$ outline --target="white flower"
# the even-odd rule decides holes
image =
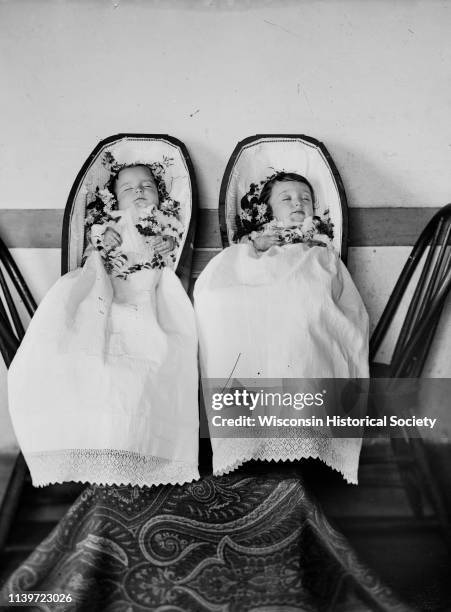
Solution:
[[[301,238],[303,238],[305,234],[303,230],[303,228],[295,227],[297,228],[293,228],[291,231],[294,236],[298,236]]]
[[[249,211],[247,210],[242,210],[240,214],[240,218],[243,220],[251,222],[252,221],[252,217]]]
[[[90,211],[86,216],[85,221],[85,225],[88,226],[92,225],[94,222],[94,216]]]
[[[116,200],[114,194],[107,189],[106,188],[99,191],[99,196],[103,202],[105,211],[110,212],[112,210]]]
[[[164,210],[170,212],[175,210],[176,206],[173,200],[169,198],[167,198],[162,202],[161,202],[159,206],[160,210]]]
[[[257,220],[261,222],[264,218],[267,213],[267,205],[264,203],[260,203],[255,206],[255,207],[257,214]]]

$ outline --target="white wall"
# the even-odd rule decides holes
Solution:
[[[217,207],[218,187],[227,158],[238,140],[257,132],[294,132],[310,134],[326,142],[342,174],[351,205],[442,205],[451,198],[451,81],[449,77],[451,61],[451,3],[432,0],[406,1],[355,0],[246,2],[207,1],[162,2],[122,0],[48,1],[23,0],[0,3],[0,55],[2,82],[7,84],[0,102],[0,190],[2,207],[62,207],[80,164],[99,140],[118,131],[170,133],[184,140],[193,156],[201,189],[201,206]]]
[[[202,207],[217,208],[220,181],[228,158],[238,140],[255,133],[306,133],[324,141],[341,173],[351,206],[440,206],[451,200],[451,41],[451,1],[314,0],[168,1],[162,2],[122,0],[48,1],[0,2],[0,69],[3,94],[0,99],[0,208],[62,208],[79,167],[99,140],[118,132],[170,133],[184,141],[194,161],[199,184]],[[375,324],[409,248],[351,248],[349,266]],[[15,253],[38,299],[59,275],[59,251],[31,249]],[[7,409],[0,396],[0,429]],[[449,345],[441,362],[451,367]],[[439,365],[440,376],[451,375]]]

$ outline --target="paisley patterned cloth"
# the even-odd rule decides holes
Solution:
[[[10,578],[4,586],[4,593],[37,592],[72,593],[72,604],[40,604],[35,610],[191,612],[314,611],[356,611],[383,610],[400,612],[407,609],[357,559],[344,538],[332,528],[316,503],[309,497],[294,467],[265,466],[263,470],[252,465],[223,477],[210,477],[181,486],[168,485],[149,488],[89,486],[81,495],[51,534]]]

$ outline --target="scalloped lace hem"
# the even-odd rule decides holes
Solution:
[[[197,464],[165,459],[154,456],[147,456],[131,451],[108,449],[69,449],[64,450],[23,453],[31,473],[33,487],[39,487],[66,482],[77,482],[102,486],[150,486],[166,484],[182,485],[200,478]]]
[[[353,439],[349,444],[343,444],[343,453],[338,452],[333,448],[325,444],[319,449],[306,443],[301,447],[287,443],[286,438],[277,440],[268,440],[262,445],[257,448],[249,449],[238,448],[234,445],[224,445],[219,454],[217,449],[213,449],[214,475],[224,475],[240,467],[245,463],[252,460],[259,460],[269,462],[285,462],[311,458],[320,460],[332,469],[340,473],[349,484],[358,484],[358,471],[361,443],[361,439]],[[358,444],[353,440],[359,440]]]

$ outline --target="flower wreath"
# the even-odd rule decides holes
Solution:
[[[100,252],[107,272],[121,278],[126,278],[129,274],[142,269],[163,268],[169,263],[175,263],[177,250],[183,237],[184,227],[180,217],[180,203],[169,196],[165,180],[165,173],[168,167],[173,166],[173,158],[164,156],[161,162],[146,163],[137,161],[133,164],[118,164],[111,153],[107,150],[102,159],[102,165],[110,172],[110,177],[103,189],[96,187],[95,191],[87,194],[87,199],[91,201],[86,205],[85,230],[85,242],[90,243],[91,229],[93,225],[107,225],[117,222],[121,217],[117,215],[113,216],[111,212],[118,209],[118,204],[113,191],[113,184],[118,174],[123,168],[135,165],[142,165],[148,167],[151,171],[158,191],[159,205],[147,209],[141,213],[135,226],[147,244],[151,243],[150,237],[163,234],[174,237],[175,247],[168,257],[168,261],[155,251],[150,261],[143,261],[128,267],[128,256],[118,248],[107,250],[101,238],[96,238],[93,242],[93,246]]]
[[[291,228],[286,228],[279,222],[273,219],[271,207],[260,199],[261,192],[264,185],[271,180],[276,179],[279,175],[286,174],[285,170],[274,170],[274,173],[257,183],[252,183],[240,203],[241,211],[236,217],[237,230],[234,237],[234,241],[239,241],[243,236],[248,235],[253,238],[261,234],[278,232],[281,242],[286,244],[290,243],[309,242],[316,240],[325,243],[333,240],[333,230],[334,226],[330,218],[330,213],[328,209],[320,216],[307,217],[301,225]]]

